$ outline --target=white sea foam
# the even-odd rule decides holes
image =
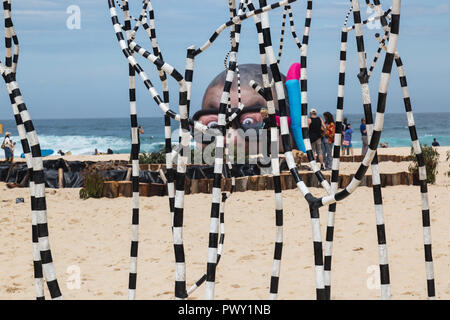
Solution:
[[[55,153],[61,150],[64,152],[70,151],[73,155],[84,155],[93,154],[96,148],[99,152],[106,152],[108,148],[112,149],[115,153],[126,153],[131,151],[131,140],[123,138],[110,136],[97,137],[95,136],[80,136],[76,135],[68,136],[39,135],[39,141],[42,149],[53,149]],[[141,152],[159,151],[164,145],[164,141],[147,142],[141,141]],[[17,142],[14,154],[15,153],[16,157],[23,153],[22,147],[18,136],[12,136],[13,141]]]

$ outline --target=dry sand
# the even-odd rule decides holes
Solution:
[[[79,200],[79,189],[47,190],[48,217],[51,246],[59,283],[65,299],[127,299],[131,224],[131,198]],[[234,193],[226,203],[226,234],[224,252],[217,271],[216,299],[268,299],[275,233],[273,191]],[[332,299],[380,299],[373,270],[377,270],[378,256],[372,188],[362,187],[337,207],[332,276]],[[426,288],[420,193],[418,186],[396,186],[383,189],[392,295],[393,299],[426,299]],[[0,264],[0,299],[34,299],[30,209],[28,189],[7,189],[5,183],[0,183]],[[140,239],[137,290],[137,299],[173,299],[174,261],[167,197],[141,198]],[[283,192],[284,216],[284,243],[279,292],[279,299],[315,299],[315,281],[310,219],[306,203],[297,189]],[[450,219],[447,215],[450,198],[450,178],[443,175],[450,170],[445,154],[450,147],[440,147],[441,157],[437,183],[429,187],[429,194],[437,299],[450,299]],[[206,269],[211,194],[186,195],[184,239],[187,263],[187,286],[193,284]],[[81,285],[79,289],[71,287],[71,273],[74,268],[80,270]],[[380,149],[380,154],[409,154],[409,148]],[[399,164],[384,161],[380,165],[382,172],[396,169]],[[327,218],[326,209],[321,209],[322,235],[324,239]],[[205,295],[203,286],[192,295],[192,299],[202,299]],[[324,195],[324,189],[311,188],[316,196]],[[25,197],[25,203],[15,204],[17,197]],[[83,157],[70,156],[70,160],[88,160]],[[402,170],[406,170],[408,163],[402,163]],[[105,157],[121,158],[114,155]]]

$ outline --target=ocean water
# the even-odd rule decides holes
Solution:
[[[70,151],[75,155],[82,155],[93,154],[96,147],[99,152],[105,152],[109,147],[116,153],[129,153],[131,148],[130,127],[130,120],[126,118],[117,118],[113,119],[71,119],[33,120],[42,149],[62,150],[64,152]],[[443,146],[450,146],[450,113],[416,113],[414,116],[419,137],[421,143],[430,145],[434,137]],[[411,143],[405,114],[386,114],[381,140],[383,142],[388,142],[390,147],[409,147]],[[138,123],[144,127],[145,132],[141,137],[141,152],[159,151],[164,145],[164,121],[162,117],[153,118],[140,118]],[[355,148],[361,147],[361,136],[359,130],[361,115],[353,114],[345,114],[351,124],[354,131],[352,142]],[[0,120],[4,130],[12,132],[12,140],[18,142],[15,152],[16,157],[21,155],[22,151],[14,120]],[[176,129],[179,125],[174,123],[172,127]],[[0,157],[5,156],[0,151]]]

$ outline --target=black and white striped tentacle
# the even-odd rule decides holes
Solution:
[[[173,160],[171,156],[172,152],[172,143],[171,138],[172,134],[171,121],[170,116],[164,115],[165,150],[166,162],[166,173],[170,215],[173,221],[175,196],[175,186],[174,182],[175,176],[175,171],[173,167]],[[145,8],[149,10],[148,15],[150,22],[148,22],[145,15],[143,19],[142,25],[152,44],[153,54],[163,60],[161,51],[157,40],[155,24],[155,17],[153,8],[149,0],[145,0]],[[170,102],[168,80],[165,72],[159,68],[157,68],[162,86],[163,94],[163,101],[168,107]]]
[[[136,296],[137,268],[139,233],[139,149],[138,124],[136,103],[135,70],[133,66],[129,62],[129,91],[130,113],[131,139],[132,185],[132,214],[131,237],[130,260],[130,266],[128,292],[128,296],[129,300],[134,300]],[[129,13],[129,6],[127,0],[122,0],[122,9],[124,17],[124,25],[123,30],[125,31],[128,45],[131,41],[131,21]],[[134,54],[133,50],[129,50],[132,56]]]
[[[307,83],[307,56],[309,44],[309,37],[312,13],[312,1],[308,1],[306,15],[304,32],[301,50],[301,76],[300,81],[301,97],[302,131],[306,152],[310,165],[323,188],[330,194],[331,190],[330,185],[321,172],[314,157],[311,147],[311,143],[309,138],[308,121],[308,106]],[[310,207],[310,214],[312,226],[313,244],[315,260],[316,288],[317,299],[322,300],[326,298],[325,291],[323,254],[322,243],[322,238],[320,224],[320,216],[319,209]]]
[[[230,195],[222,191],[219,212],[220,229],[221,235],[217,247],[216,268],[219,263],[223,248],[225,234],[224,233],[225,229],[224,224],[224,214],[225,202]],[[195,284],[191,286],[187,292],[188,296],[191,294],[207,280],[208,276],[208,270],[210,270],[210,264],[211,239],[215,236],[210,234],[207,273],[204,274]],[[235,47],[239,42],[240,28],[240,24],[231,26],[230,31],[230,38],[232,47]],[[226,133],[228,134],[231,123],[228,118],[231,112],[230,95],[228,95],[227,110],[225,117],[226,119]],[[226,143],[224,147],[226,163],[230,171],[232,168],[229,153],[228,145]],[[231,20],[236,14],[234,1],[229,0],[230,16]],[[240,77],[238,71],[237,64],[236,69],[238,81],[238,99],[240,105]],[[241,13],[244,9],[247,1],[245,0],[240,2],[239,13]],[[227,60],[232,50],[227,53],[224,63],[226,71],[228,72]],[[232,186],[230,194],[233,192],[235,184],[234,176],[232,176]],[[212,221],[211,225],[216,221]],[[237,36],[237,42],[236,39],[236,34]]]
[[[348,23],[349,18],[353,10],[353,7],[351,6],[348,11],[345,18],[344,23],[344,30],[347,32],[346,28]]]
[[[312,169],[319,181],[319,182],[322,185],[329,195],[331,191],[330,185],[321,172],[313,153],[309,137],[308,116],[308,106],[307,83],[307,57],[312,11],[312,1],[308,1],[304,32],[301,49],[301,72],[300,85],[301,89],[302,123],[302,131],[306,152],[310,165]]]
[[[298,0],[285,0],[269,5],[268,5],[258,9],[255,9],[253,5],[249,12],[241,14],[236,16],[231,20],[223,24],[216,29],[213,34],[200,48],[196,49],[195,56],[203,52],[208,49],[217,38],[226,28],[239,23],[251,17],[253,17],[277,8],[286,6]],[[229,121],[233,120],[237,117],[244,107],[245,106],[241,104],[235,112],[229,116]],[[248,6],[250,9],[251,1],[247,0]],[[201,124],[198,125],[201,126]]]
[[[375,55],[372,63],[369,69],[368,74],[369,79],[372,74],[380,55],[382,50],[383,50],[383,46],[384,46],[389,34],[389,31],[386,31],[384,35],[382,40],[380,40],[380,44]],[[377,33],[375,36],[378,38],[380,35]]]
[[[5,25],[5,47],[6,51],[5,56],[5,67],[10,69],[11,74],[11,78],[15,80],[19,55],[19,46],[18,39],[15,32],[11,16],[11,5],[10,0],[3,2]],[[32,231],[33,253],[34,278],[36,293],[36,299],[41,300],[45,299],[44,290],[44,281],[42,267],[42,263],[39,248],[37,218],[36,213],[32,210]],[[34,183],[32,177],[32,170],[33,164],[31,160],[31,150],[30,150],[23,122],[21,118],[12,92],[8,88],[8,92],[15,117],[19,135],[24,152],[28,170],[30,177],[30,191],[31,197],[34,197]],[[12,56],[12,46],[14,43],[14,59]]]
[[[224,242],[225,238],[225,204],[227,199],[227,195],[223,193],[222,194],[222,198],[220,208],[220,236],[217,251],[217,265],[219,264],[223,251]],[[187,291],[188,296],[192,296],[190,295],[203,284],[206,280],[207,274],[205,273],[202,277],[191,286]]]
[[[186,168],[188,157],[188,150],[190,138],[187,95],[187,87],[186,82],[181,74],[169,64],[163,61],[158,57],[138,45],[134,41],[130,43],[130,48],[157,66],[161,70],[167,73],[177,81],[180,87],[180,109],[181,121],[180,140],[182,150],[177,158],[177,163],[176,182],[174,208],[173,221],[173,230],[174,246],[176,266],[175,297],[181,299],[187,297],[186,288],[186,278],[184,248],[182,235],[183,231],[184,200]]]
[[[380,18],[380,22],[384,31],[388,31],[388,27],[389,27],[387,18],[391,11],[391,8],[386,11],[387,13],[384,12],[381,5],[380,0],[374,0],[374,3],[373,8],[377,13],[377,14]]]
[[[107,0],[110,6],[110,10],[111,18],[115,33],[120,47],[123,53],[127,60],[131,63],[146,87],[149,92],[151,96],[165,116],[166,114],[172,119],[179,121],[181,120],[181,116],[177,113],[170,109],[169,106],[164,103],[160,96],[155,89],[152,83],[145,72],[140,65],[139,65],[125,42],[120,23],[119,22],[114,4],[114,0]],[[204,133],[208,133],[214,135],[214,131],[211,130],[206,126],[199,122],[188,119],[188,121],[195,129],[200,131]],[[165,63],[160,59],[155,59],[161,66],[165,66],[169,68],[168,70],[172,70],[173,68]],[[132,43],[136,44],[134,41]]]
[[[32,231],[33,253],[33,258],[34,280],[36,292],[36,300],[45,300],[44,287],[44,282],[41,257],[39,246],[39,242],[37,218],[36,212],[32,209]],[[13,94],[8,87],[8,92],[13,111],[15,118],[21,144],[24,151],[28,171],[30,175],[30,186],[29,184],[31,198],[34,198],[34,184],[32,172],[33,164],[30,147],[29,146],[24,125],[16,104]]]
[[[309,202],[311,207],[318,207],[331,204],[344,199],[354,192],[361,182],[364,177],[367,170],[376,153],[376,150],[380,140],[381,132],[383,128],[384,120],[384,114],[386,106],[386,102],[387,92],[390,81],[391,72],[398,40],[399,33],[401,0],[393,0],[392,11],[391,32],[390,36],[391,40],[389,42],[380,80],[377,107],[377,111],[373,133],[369,143],[369,148],[355,175],[350,182],[345,188],[334,195],[327,196],[320,198],[314,198],[313,196]]]
[[[131,20],[137,23],[136,24],[133,30],[133,33],[137,32],[137,31],[139,27],[142,22],[142,19],[145,17],[146,13],[146,4],[144,4],[150,0],[144,0],[143,3],[143,8],[139,17],[139,18],[134,17],[131,15],[129,15],[130,20]],[[118,7],[122,10],[124,10],[124,7],[122,3],[120,2],[124,0],[115,0],[116,3]],[[122,26],[124,31],[125,31],[125,26]]]
[[[234,142],[232,142],[231,129],[232,123],[235,117],[243,110],[244,106],[242,103],[241,92],[241,84],[240,73],[238,65],[236,65],[237,82],[238,96],[238,111],[233,114],[231,107],[231,97],[229,97],[229,101],[226,120],[227,120],[226,130],[225,151],[225,158],[228,169],[231,175],[231,190],[227,193],[222,193],[222,201],[225,202],[229,197],[233,193],[235,189],[235,177],[233,173],[232,166],[230,151],[230,144],[232,147],[232,151],[234,155]],[[249,0],[241,0],[239,7],[238,14],[242,14],[247,8]],[[233,19],[236,14],[234,1],[229,0],[230,14],[230,19]],[[235,44],[235,38],[236,36],[235,29],[232,25],[232,29],[230,31],[230,35],[231,45],[234,46]],[[225,63],[225,69],[228,70],[228,67],[227,63],[229,51]],[[222,235],[219,241],[219,247],[221,247]],[[239,23],[239,34],[241,25]],[[223,204],[223,209],[225,206],[224,202]],[[223,218],[221,215],[221,220]],[[221,227],[222,230],[222,224]]]
[[[286,21],[286,16],[288,13],[289,17],[289,20],[291,33],[295,41],[298,48],[301,49],[302,45],[302,44],[298,38],[295,29],[294,19],[293,16],[292,9],[289,5],[285,7],[284,8],[282,22],[280,40],[280,45],[277,62],[280,63],[281,59],[284,42],[284,36]]]
[[[423,233],[427,287],[428,299],[436,299],[435,287],[434,270],[432,251],[431,222],[430,213],[428,191],[426,169],[424,158],[418,138],[417,132],[413,116],[410,98],[408,90],[405,71],[400,56],[395,57],[397,67],[404,100],[405,110],[407,114],[408,124],[411,138],[416,156],[419,166],[419,175],[422,209],[422,215]]]
[[[130,18],[137,22],[136,23],[132,31],[131,35],[132,39],[135,39],[136,34],[140,26],[146,21],[147,17],[147,11],[149,7],[149,14],[150,20],[153,20],[153,15],[152,17],[153,11],[149,0],[143,0],[143,5],[139,18],[136,19],[130,16]]]
[[[271,168],[274,186],[275,214],[275,228],[276,226],[274,249],[274,257],[272,265],[271,277],[269,290],[270,294],[269,298],[273,300],[277,299],[278,295],[283,242],[283,209],[282,192],[280,174],[280,167],[278,153],[278,145],[279,145],[275,106],[272,93],[271,84],[268,72],[267,61],[266,46],[270,46],[270,38],[266,39],[260,15],[256,15],[254,20],[258,34],[258,41],[260,57],[261,70],[264,89],[260,88],[253,80],[249,84],[254,88],[265,98],[269,116],[269,122],[271,145],[270,155],[271,159]],[[249,3],[249,10],[255,10],[253,4]],[[259,6],[264,6],[266,1],[262,1]]]
[[[403,99],[408,122],[408,126],[414,151],[419,165],[419,175],[422,209],[422,221],[424,241],[425,263],[427,286],[428,299],[436,299],[435,287],[434,272],[432,252],[431,224],[427,181],[426,168],[424,158],[416,129],[415,122],[412,110],[412,105],[409,93],[404,65],[397,51],[395,53],[395,60],[402,90]],[[380,44],[382,40],[378,37]],[[384,50],[388,49],[383,45]]]
[[[172,229],[176,267],[175,268],[175,299],[181,299],[187,298],[186,285],[186,272],[185,257],[183,239],[184,198],[185,192],[186,168],[189,155],[190,157],[189,146],[191,137],[189,123],[189,116],[188,87],[185,80],[178,73],[180,88],[180,95],[179,110],[181,118],[180,125],[180,144],[182,149],[177,158],[177,164],[175,188],[175,196],[174,211]],[[192,50],[188,48],[186,62],[186,77],[189,69],[193,73],[193,61]],[[161,66],[162,69],[172,76],[170,70],[164,70],[164,66]],[[191,77],[190,82],[193,82]]]
[[[11,99],[18,108],[12,111],[15,112],[15,117],[18,130],[22,135],[21,139],[23,139],[23,127],[25,129],[29,150],[24,149],[24,152],[30,150],[32,167],[30,183],[31,207],[32,212],[36,220],[39,248],[42,266],[42,272],[47,284],[52,299],[62,299],[62,295],[57,280],[50,247],[46,207],[45,188],[45,183],[41,150],[37,134],[17,83],[14,76],[9,69],[5,69],[0,66],[8,91],[11,92]],[[35,272],[35,282],[40,281]],[[38,293],[40,289],[36,288]],[[38,296],[39,299],[44,296]]]
[[[209,48],[212,44],[223,31],[230,26],[234,24],[240,23],[247,19],[256,15],[260,15],[261,14],[280,7],[283,7],[298,0],[284,0],[265,6],[258,9],[250,10],[249,12],[238,15],[231,20],[228,21],[217,28],[212,35],[201,47],[197,49],[195,55],[197,55]]]
[[[282,22],[281,26],[280,41],[278,56],[277,62],[279,64],[281,60],[284,43],[284,36],[286,23],[287,9],[287,5],[283,10]]]
[[[384,219],[384,212],[382,202],[381,180],[379,170],[376,151],[371,164],[373,187],[373,193],[377,227],[377,235],[379,255],[381,294],[382,299],[390,299],[390,287],[389,270]],[[358,76],[361,86],[363,105],[366,122],[368,140],[370,140],[373,132],[373,122],[371,101],[369,85],[369,79],[367,70],[366,57],[361,19],[359,0],[352,0],[356,39],[360,72]]]
[[[40,145],[38,139],[33,123],[27,109],[16,80],[16,76],[17,64],[19,56],[19,44],[11,16],[11,4],[10,0],[3,1],[5,24],[6,66],[4,67],[0,62],[0,69],[8,91],[19,135],[24,152],[30,176],[30,193],[31,199],[32,221],[33,257],[36,296],[38,300],[45,299],[43,286],[43,278],[45,278],[52,299],[62,299],[62,295],[56,278],[50,246],[47,219],[45,192],[45,185]],[[11,48],[14,43],[14,57]]]
[[[348,33],[345,28],[348,22],[348,19],[353,9],[351,6],[346,15],[343,27],[341,33],[340,60],[339,71],[337,100],[335,130],[331,179],[331,189],[332,193],[336,193],[338,189],[339,171],[340,164],[341,146],[344,100],[345,84],[347,55],[347,47]],[[335,217],[337,203],[335,203],[328,206],[328,214],[325,245],[324,250],[324,276],[326,296],[327,301],[331,299],[331,276],[332,256],[334,235]]]
[[[289,20],[291,33],[295,41],[298,48],[301,49],[302,45],[296,34],[295,28],[293,15],[291,6],[286,6],[286,7],[288,11]]]
[[[370,0],[365,0],[366,4],[368,7],[373,9],[374,8],[374,4],[372,4]]]
[[[240,39],[240,21],[237,21],[232,39],[232,46],[230,56],[230,60],[226,76],[224,87],[219,106],[218,123],[218,131],[222,134],[216,137],[214,168],[214,173],[211,210],[210,219],[210,226],[207,265],[205,289],[205,299],[214,299],[215,282],[217,262],[218,240],[221,201],[221,187],[225,146],[227,108],[229,104],[231,87],[235,76]],[[242,10],[241,8],[237,14],[241,14]]]
[[[151,96],[163,113],[176,121],[180,121],[181,117],[180,115],[172,110],[165,104],[163,102],[160,96],[155,89],[144,70],[142,68],[137,62],[135,58],[131,55],[130,48],[127,47],[122,31],[122,27],[117,16],[117,12],[115,7],[114,0],[108,0],[110,11],[111,19],[118,43],[121,48],[122,52],[127,59],[133,66],[149,92]],[[255,15],[272,10],[296,1],[297,0],[284,0],[264,7],[235,17],[232,21],[229,21],[216,30],[215,35],[200,48],[195,50],[194,57],[208,48],[219,34],[226,28],[234,24],[239,23]],[[189,122],[195,129],[208,134],[216,135],[215,130],[209,130],[209,128],[198,121],[189,120]]]
[[[5,28],[5,67],[11,69],[14,76],[17,70],[17,65],[19,57],[19,45],[18,38],[15,31],[11,16],[11,0],[4,0],[3,3],[4,12]],[[13,45],[14,47],[14,53],[13,50]]]
[[[365,25],[366,24],[373,22],[380,19],[381,20],[385,21],[386,17],[388,17],[390,14],[392,10],[390,7],[387,11],[384,11],[383,10],[381,15],[376,15],[367,19],[367,20],[362,21],[361,24]],[[355,29],[356,28],[356,24],[352,26],[347,28],[347,31],[350,31]]]
[[[175,298],[182,299],[187,297],[186,288],[185,265],[184,247],[182,234],[183,228],[184,200],[184,187],[185,183],[186,167],[188,159],[188,149],[190,141],[188,109],[188,89],[187,82],[179,72],[170,65],[163,61],[158,57],[138,45],[134,42],[131,42],[129,47],[145,58],[156,65],[158,69],[168,74],[176,80],[180,87],[179,99],[181,120],[180,143],[181,151],[177,158],[176,187],[172,221],[176,267],[175,294]],[[188,60],[193,58],[188,55]],[[173,159],[172,154],[169,158]]]
[[[250,80],[249,85],[253,90],[265,99],[266,99],[266,97],[263,89],[256,81],[252,80]]]
[[[150,94],[163,112],[172,118],[181,122],[182,131],[180,131],[181,149],[188,148],[190,139],[189,128],[189,122],[187,104],[187,86],[183,86],[183,77],[172,67],[136,44],[133,40],[130,44],[130,48],[126,45],[120,24],[118,19],[113,0],[109,0],[110,13],[116,36],[123,53],[127,59],[133,66],[138,73],[148,90]],[[176,259],[175,278],[175,297],[181,299],[186,297],[185,262],[182,235],[184,196],[184,186],[187,160],[186,153],[182,153],[178,156],[176,189],[174,209],[173,228],[174,247]],[[146,74],[131,54],[131,50],[137,52],[142,55],[171,76],[175,78],[180,85],[180,113],[179,115],[174,112],[163,102],[151,83]],[[206,126],[196,122],[192,124],[198,130],[207,130]],[[193,58],[192,50],[191,54]]]

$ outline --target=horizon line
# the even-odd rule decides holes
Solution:
[[[76,117],[64,118],[35,118],[32,120],[96,120],[103,119],[101,120],[108,119],[122,119],[129,118],[129,116],[123,116],[121,117],[109,117],[87,118],[80,118]],[[450,112],[437,111],[433,111],[431,112],[414,112],[414,114],[439,114],[450,113]],[[163,115],[159,116],[148,116],[138,117],[141,119],[150,119],[159,118],[163,119]],[[386,112],[385,115],[388,114],[404,114],[404,112]],[[0,121],[14,121],[14,119],[0,119]],[[347,115],[362,115],[359,113],[347,113]]]

